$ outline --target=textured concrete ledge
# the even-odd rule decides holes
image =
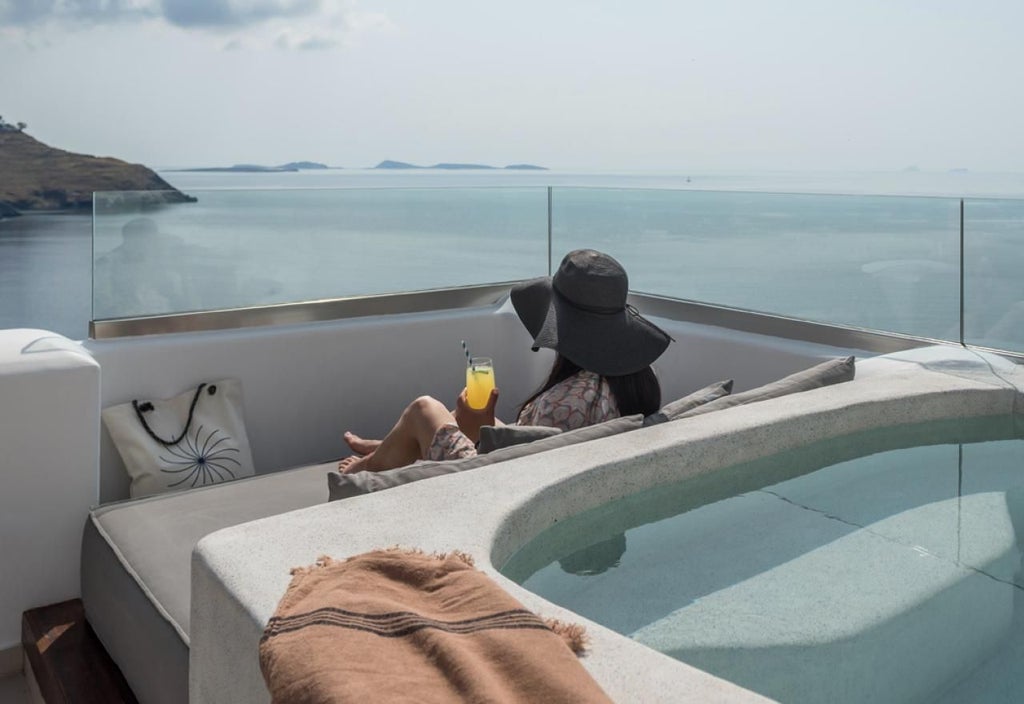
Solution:
[[[450,475],[340,502],[312,507],[219,531],[200,541],[193,556],[190,698],[193,702],[269,702],[258,667],[257,644],[263,628],[288,584],[290,567],[312,563],[321,553],[339,558],[394,544],[432,551],[465,550],[476,557],[477,565],[531,609],[544,615],[585,623],[593,644],[583,663],[614,700],[625,702],[759,702],[764,698],[667,657],[548,602],[504,578],[495,570],[517,549],[561,518],[636,492],[820,440],[874,428],[936,419],[1004,414],[1021,409],[1024,373],[1009,362],[950,347],[933,347],[860,362],[856,379],[852,382],[666,424],[456,475]]]
[[[96,501],[100,428],[100,367],[77,343],[49,331],[33,329],[0,329],[0,472],[4,480],[0,495],[0,560],[5,574],[0,580],[0,660],[8,649],[19,647],[21,639],[21,614],[25,609],[78,597],[82,518]]]

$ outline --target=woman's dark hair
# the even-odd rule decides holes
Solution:
[[[620,415],[625,416],[640,413],[646,416],[659,410],[661,406],[661,393],[660,384],[652,368],[648,366],[639,371],[628,375],[602,377],[607,381],[616,401]],[[561,355],[557,354],[547,381],[521,405],[520,411],[542,394],[557,384],[580,372],[582,368]]]
[[[661,393],[660,384],[651,366],[648,366],[635,373],[619,376],[609,376],[605,377],[616,399],[620,414],[624,416],[640,413],[646,416],[656,412],[661,408]]]

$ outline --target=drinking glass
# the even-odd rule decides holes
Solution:
[[[467,400],[470,407],[477,410],[485,408],[488,402],[491,390],[495,388],[494,372],[492,359],[487,357],[472,357],[467,368],[466,377]]]

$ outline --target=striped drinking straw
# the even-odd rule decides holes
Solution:
[[[465,340],[462,340],[461,343],[465,355],[467,360],[467,366],[472,366],[471,360],[471,356],[466,343]]]

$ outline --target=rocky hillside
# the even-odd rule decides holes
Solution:
[[[195,200],[178,191],[147,167],[137,164],[130,164],[118,159],[77,154],[54,148],[42,143],[20,130],[0,130],[0,212],[4,205],[23,211],[91,208],[93,191],[171,191],[157,198],[162,202],[186,202]]]

